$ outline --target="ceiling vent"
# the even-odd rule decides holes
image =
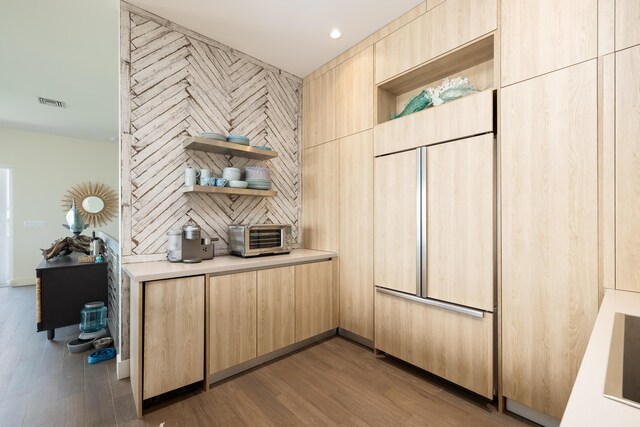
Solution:
[[[67,108],[64,102],[45,98],[41,97],[38,97],[39,101],[41,104],[53,107],[60,108]]]

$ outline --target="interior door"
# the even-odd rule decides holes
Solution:
[[[427,214],[427,239],[426,252],[427,266],[426,297],[480,309],[493,312],[494,253],[494,134],[480,136],[427,147],[426,164]]]
[[[375,285],[415,295],[419,284],[417,252],[418,244],[418,219],[417,215],[418,201],[417,150],[379,157],[374,160],[374,243]]]
[[[11,189],[11,168],[0,168],[0,285],[9,283],[12,279],[11,268],[12,258],[11,225],[10,223],[11,219],[10,215],[11,211],[11,197],[10,193]]]

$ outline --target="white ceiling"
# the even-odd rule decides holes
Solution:
[[[108,142],[118,137],[119,95],[118,85],[119,77],[119,0],[0,0],[0,126]],[[39,96],[67,102],[67,109],[59,109],[38,104]]]
[[[117,141],[119,109],[119,0],[0,0],[0,127],[6,127],[108,142]],[[180,0],[132,0],[131,3],[302,78],[424,0],[267,0]],[[64,101],[68,108],[59,109],[38,104],[38,96]],[[342,38],[333,41],[328,34],[335,26],[343,32]]]
[[[388,23],[420,4],[422,0],[234,0],[129,0],[130,3],[213,39],[297,76],[304,77]],[[339,28],[344,36],[335,41],[328,36],[333,27]]]

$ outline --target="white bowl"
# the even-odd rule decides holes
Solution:
[[[223,173],[229,172],[240,173],[241,173],[241,170],[239,168],[227,167],[228,168],[224,168]]]
[[[232,180],[227,184],[232,188],[247,188],[248,184],[246,181]]]

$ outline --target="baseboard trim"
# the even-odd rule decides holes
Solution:
[[[545,427],[557,427],[560,425],[560,421],[553,417],[510,399],[506,399],[506,407],[507,411],[511,412],[532,421]]]
[[[374,349],[374,341],[363,337],[359,335],[349,331],[342,328],[338,328],[338,334],[341,336],[371,349]]]
[[[31,286],[35,286],[36,281],[36,277],[34,276],[32,277],[25,277],[15,278],[8,283],[13,287]]]
[[[121,356],[119,353],[117,356],[116,363],[116,367],[117,379],[119,380],[130,377],[130,359],[125,360],[121,360]]]
[[[333,336],[337,335],[337,329],[332,329],[330,330],[315,336],[259,357],[216,373],[209,376],[209,383],[213,384],[221,381],[245,371],[253,368],[305,347]]]

